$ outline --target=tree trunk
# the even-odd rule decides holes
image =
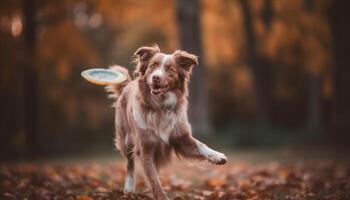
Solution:
[[[318,130],[319,132],[321,128],[322,114],[322,79],[319,74],[311,73],[310,73],[308,78],[309,78],[307,85],[308,87],[308,111],[307,124],[307,128],[311,135],[312,134],[318,134]]]
[[[267,29],[270,28],[271,23],[271,19],[272,19],[274,13],[273,10],[272,4],[272,0],[265,0],[264,3],[264,8],[262,16],[264,24]]]
[[[307,85],[308,97],[308,103],[307,124],[307,130],[309,131],[312,136],[318,134],[321,129],[322,123],[322,78],[321,73],[311,72],[309,72],[308,77]],[[314,3],[316,3],[312,0],[304,0],[304,8],[307,12],[311,12],[313,11],[315,7]],[[308,34],[307,31],[306,34]],[[314,139],[314,137],[311,138]]]
[[[350,88],[349,90],[350,82],[350,58],[349,54],[350,50],[350,28],[349,24],[350,12],[350,2],[347,0],[335,0],[331,2],[333,3],[331,13],[331,22],[333,34],[334,55],[333,82],[334,97],[333,100],[332,137],[338,139],[339,141],[346,142],[350,139]]]
[[[189,115],[192,126],[195,134],[206,135],[210,133],[211,129],[211,124],[209,119],[208,108],[208,93],[206,73],[206,69],[204,64],[201,40],[200,18],[200,7],[199,0],[176,0],[176,6],[177,18],[179,26],[179,37],[180,45],[181,49],[185,50],[198,56],[200,65],[193,68],[191,80],[190,85],[189,111]]]
[[[37,155],[38,151],[37,137],[38,131],[37,127],[38,119],[38,81],[36,63],[36,24],[35,20],[36,6],[36,0],[23,0],[24,29],[24,40],[26,51],[26,62],[23,67],[24,83],[24,103],[23,101],[24,109],[24,126],[26,137],[26,152],[32,157]]]
[[[257,49],[255,33],[253,26],[253,22],[249,5],[247,0],[240,0],[242,10],[243,18],[243,27],[245,31],[246,49],[246,58],[247,62],[250,67],[253,78],[253,81],[256,98],[256,121],[259,126],[267,126],[270,122],[271,92],[271,62],[267,59],[258,54]],[[271,14],[265,14],[264,20],[265,25],[270,26]]]

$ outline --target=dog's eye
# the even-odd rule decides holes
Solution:
[[[156,63],[154,63],[149,66],[151,69],[152,69],[156,67]]]
[[[176,70],[174,68],[170,68],[167,70],[167,74],[171,77],[175,76]]]
[[[175,73],[177,71],[173,68],[169,68],[168,71],[172,73]]]

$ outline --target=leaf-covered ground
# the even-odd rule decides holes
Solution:
[[[176,200],[191,199],[272,199],[280,200],[287,199],[324,199],[331,200],[350,199],[350,164],[340,158],[328,157],[300,156],[301,153],[279,152],[266,152],[262,153],[236,153],[229,156],[229,163],[224,166],[216,166],[202,162],[179,160],[175,158],[172,164],[161,173],[162,183],[169,197]],[[103,199],[152,199],[147,191],[140,174],[137,182],[138,192],[134,194],[126,194],[122,192],[123,181],[125,173],[125,162],[115,158],[99,159],[79,161],[32,162],[4,164],[0,164],[0,199],[31,199],[35,200],[46,199],[80,200]]]

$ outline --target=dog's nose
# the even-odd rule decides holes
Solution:
[[[155,83],[160,83],[161,79],[161,77],[157,75],[155,75],[152,77],[152,81]]]

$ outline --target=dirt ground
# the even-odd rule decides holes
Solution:
[[[174,158],[172,164],[161,172],[161,180],[164,188],[171,199],[179,200],[186,199],[208,199],[212,200],[217,199],[274,199],[278,200],[289,199],[318,199],[341,200],[350,199],[350,167],[348,158],[344,154],[330,153],[326,151],[318,152],[282,150],[260,151],[237,151],[229,154],[229,162],[223,166],[216,166],[203,161],[187,161]],[[38,200],[42,199],[85,200],[116,199],[152,199],[143,180],[141,170],[138,170],[137,193],[133,194],[125,194],[122,190],[125,173],[125,162],[116,156],[95,156],[91,158],[79,158],[48,160],[30,162],[0,163],[0,199],[28,199]]]

